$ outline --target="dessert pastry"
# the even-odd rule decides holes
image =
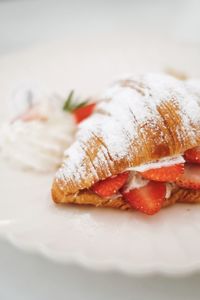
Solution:
[[[166,74],[146,74],[120,80],[108,89],[98,103],[93,114],[83,122],[79,126],[75,141],[65,153],[64,163],[57,173],[52,188],[52,198],[57,203],[66,203],[89,204],[98,206],[113,207],[124,209],[133,208],[150,215],[157,212],[164,206],[178,202],[200,202],[200,84],[195,81],[182,81]]]

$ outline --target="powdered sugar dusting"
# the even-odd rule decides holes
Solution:
[[[67,182],[75,182],[76,186],[80,184],[84,185],[84,181],[91,184],[99,177],[98,171],[101,169],[101,174],[105,174],[105,177],[113,174],[111,170],[114,163],[119,162],[125,158],[129,162],[129,155],[131,150],[131,157],[128,167],[138,165],[133,163],[133,157],[140,155],[140,149],[145,146],[145,140],[148,139],[148,133],[145,126],[151,129],[151,134],[155,137],[157,144],[166,144],[165,133],[158,126],[160,120],[163,124],[163,118],[160,114],[158,108],[168,101],[172,102],[177,109],[182,121],[179,127],[175,128],[180,144],[184,144],[185,136],[189,135],[195,139],[196,133],[193,129],[194,125],[200,127],[200,100],[197,101],[197,92],[193,90],[190,83],[181,81],[165,74],[146,74],[144,75],[139,75],[117,81],[103,94],[99,102],[93,115],[89,118],[81,123],[77,135],[77,142],[70,147],[66,152],[66,159],[64,164],[57,174],[57,179]],[[88,155],[87,150],[88,146],[91,153],[96,152],[92,158],[86,163],[85,159]],[[94,137],[103,142],[97,144]],[[132,145],[133,141],[137,146]]]
[[[188,91],[193,93],[196,99],[200,106],[200,79],[189,79],[188,81],[187,79],[186,86],[188,90]]]

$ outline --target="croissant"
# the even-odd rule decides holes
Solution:
[[[182,81],[165,74],[153,74],[137,75],[119,80],[106,90],[98,102],[93,114],[79,125],[75,142],[66,150],[63,164],[56,174],[52,187],[52,198],[57,203],[91,204],[97,206],[112,207],[124,209],[136,208],[149,214],[155,213],[162,207],[178,202],[196,203],[200,201],[200,147],[200,97],[200,85],[198,81],[192,80]],[[167,197],[167,186],[170,186],[170,191]],[[141,182],[138,187],[138,177]]]

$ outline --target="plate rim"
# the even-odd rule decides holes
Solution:
[[[84,268],[91,271],[104,272],[116,272],[121,273],[125,275],[140,276],[159,275],[170,277],[175,277],[186,276],[191,275],[200,271],[200,260],[192,263],[180,264],[172,267],[172,265],[165,263],[154,263],[134,268],[130,265],[115,260],[111,261],[98,261],[89,257],[85,255],[81,255],[65,253],[65,255],[61,255],[46,246],[39,243],[28,243],[19,241],[11,232],[6,235],[0,234],[1,239],[8,242],[11,245],[21,251],[29,253],[34,255],[38,255],[52,262],[67,265],[73,265]]]
[[[99,261],[89,256],[75,252],[73,253],[66,252],[65,255],[50,248],[46,245],[39,242],[35,242],[18,240],[14,233],[11,231],[0,232],[0,237],[5,240],[6,240],[12,245],[20,250],[35,254],[38,254],[52,261],[64,264],[74,264],[91,270],[104,272],[113,271],[139,276],[149,275],[156,274],[160,274],[168,276],[177,276],[188,275],[200,271],[200,257],[192,262],[188,261],[183,264],[179,263],[175,264],[170,264],[162,262],[154,262],[139,266],[132,267],[133,265],[126,262],[122,262],[122,260],[114,260],[110,261],[102,260]],[[32,53],[41,49],[44,49],[53,43],[45,43],[45,45],[39,45],[23,50],[9,54],[5,55],[0,58],[0,62],[6,62],[9,58],[13,59],[24,54],[28,55]]]

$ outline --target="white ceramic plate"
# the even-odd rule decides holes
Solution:
[[[1,161],[0,174],[1,181],[0,186],[0,232],[1,236],[8,239],[20,248],[33,250],[41,253],[57,261],[81,263],[87,267],[98,269],[115,269],[136,274],[157,272],[175,274],[182,274],[200,269],[200,206],[180,205],[165,209],[153,217],[148,217],[136,212],[124,212],[107,209],[98,209],[90,207],[57,206],[52,203],[50,195],[51,183],[54,174],[43,175],[14,169],[6,162]],[[184,71],[191,75],[200,75],[199,48],[188,45],[178,45],[154,37],[153,43],[147,38],[139,36],[129,37],[124,36],[120,41],[116,38],[106,37],[102,40],[94,41],[92,45],[87,41],[70,40],[27,50],[26,52],[3,57],[0,61],[0,99],[1,107],[0,114],[2,121],[7,112],[6,103],[12,87],[25,80],[38,82],[47,89],[59,91],[63,94],[75,87],[81,94],[95,93],[99,91],[113,78],[122,73],[150,70],[156,71],[171,67]]]

